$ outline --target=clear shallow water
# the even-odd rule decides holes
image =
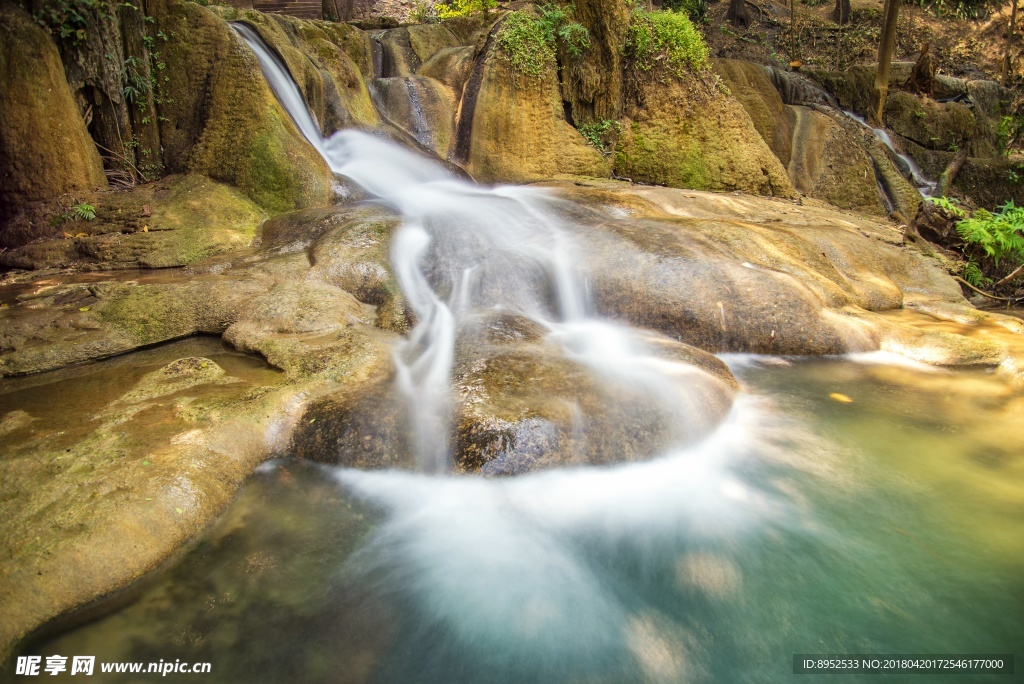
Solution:
[[[644,464],[556,471],[505,480],[337,470],[293,460],[268,462],[255,474],[217,526],[130,606],[32,649],[40,654],[90,654],[102,660],[212,662],[212,682],[770,682],[790,679],[792,653],[1007,653],[1024,643],[1024,415],[1022,397],[989,373],[944,371],[835,359],[797,361],[736,357],[729,360],[749,390],[725,425],[699,446]],[[925,681],[910,675],[887,681]]]

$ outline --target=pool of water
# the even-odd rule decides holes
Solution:
[[[1013,653],[1024,641],[1024,397],[992,372],[932,370],[873,354],[855,359],[728,358],[746,388],[728,421],[704,443],[645,463],[555,471],[504,479],[340,470],[291,459],[268,462],[253,475],[225,515],[175,566],[150,583],[131,605],[24,651],[44,655],[94,655],[100,662],[210,662],[210,675],[167,675],[166,681],[245,682],[531,682],[571,683],[692,682],[772,682],[790,679],[794,653]],[[149,681],[153,676],[103,674],[99,681]],[[882,676],[885,681],[926,681],[928,676]],[[814,677],[852,682],[857,676]]]

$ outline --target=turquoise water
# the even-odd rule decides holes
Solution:
[[[251,478],[227,513],[175,566],[140,590],[134,603],[28,650],[43,655],[95,655],[98,661],[211,662],[211,674],[166,676],[165,681],[244,682],[774,682],[791,680],[793,653],[1014,653],[1024,640],[1024,395],[990,372],[934,370],[895,364],[875,355],[864,360],[729,358],[746,389],[727,423],[701,445],[645,463],[558,471],[507,479],[429,477],[403,473],[342,471],[288,458],[267,463]],[[885,675],[881,681],[1011,681],[1012,675]],[[148,681],[157,675],[98,675],[96,681]],[[864,677],[801,675],[808,681],[861,681]]]

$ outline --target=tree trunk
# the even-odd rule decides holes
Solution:
[[[899,9],[901,0],[886,0],[884,12],[884,20],[878,54],[878,65],[868,111],[868,119],[871,124],[877,127],[882,127],[882,116],[887,95],[890,67],[896,34]]]
[[[746,6],[745,0],[730,0],[730,5],[725,18],[738,28],[741,24],[744,28],[749,26],[750,22],[750,18]]]
[[[840,25],[846,24],[849,20],[850,13],[851,11],[850,0],[836,0],[836,2],[832,17],[835,22]]]
[[[1012,72],[1012,52],[1013,40],[1016,27],[1016,19],[1018,0],[1011,0],[1011,17],[1006,42],[1005,54],[1002,67],[1002,86],[1008,87]]]

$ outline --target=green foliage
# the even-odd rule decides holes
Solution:
[[[603,119],[605,120],[594,121],[580,125],[578,129],[587,142],[599,150],[603,153],[608,153],[608,142],[606,137],[613,129],[616,133],[621,131],[621,126],[619,122],[611,119]]]
[[[925,200],[945,210],[950,215],[957,218],[966,218],[967,214],[963,209],[959,207],[959,201],[954,198],[940,197],[927,197]]]
[[[438,23],[440,19],[438,8],[427,0],[417,0],[413,9],[410,14],[410,18],[414,23],[425,24],[431,24]]]
[[[1008,259],[1015,263],[1024,262],[1024,207],[1017,207],[1010,200],[993,213],[981,208],[974,211],[970,218],[962,219],[956,226],[957,232],[967,245],[978,246],[997,268],[1001,260]]]
[[[539,15],[536,19],[523,11],[515,11],[507,15],[497,36],[497,43],[504,58],[510,62],[513,70],[532,78],[540,78],[546,67],[555,61],[556,50],[561,45],[571,56],[580,56],[590,45],[590,33],[582,24],[572,21],[574,6],[541,5],[537,7]]]
[[[96,216],[96,211],[94,206],[84,202],[73,206],[69,212],[70,217],[89,221],[94,220]]]
[[[640,9],[634,9],[627,33],[626,53],[640,70],[648,71],[661,64],[675,75],[680,76],[686,71],[702,72],[709,68],[708,58],[709,54],[708,48],[701,35],[685,14],[669,11],[648,11]]]
[[[704,18],[707,12],[707,0],[665,0],[661,6],[666,9],[687,14],[692,20],[699,20]]]
[[[992,279],[985,277],[976,261],[969,259],[962,265],[962,275],[964,279],[972,285],[979,288],[986,287],[992,283]]]
[[[544,31],[539,22],[521,11],[514,11],[507,16],[497,36],[497,43],[504,56],[510,63],[514,71],[533,78],[539,78],[550,63],[554,62],[555,56],[554,45],[547,41]]]
[[[931,10],[935,16],[940,18],[947,17],[961,20],[974,19],[978,18],[984,4],[986,0],[917,0],[917,4],[921,7]]]
[[[1015,151],[1019,151],[1024,149],[1024,115],[1008,115],[1003,117],[1000,121],[998,132],[998,139],[1000,148],[1004,154],[1008,155]]]
[[[486,15],[489,11],[497,6],[496,0],[451,0],[451,2],[444,4],[438,4],[434,7],[440,19],[445,19],[461,17],[467,17],[477,13],[482,13]]]
[[[578,56],[590,46],[590,35],[588,29],[578,22],[573,20],[575,9],[573,5],[561,6],[550,4],[537,5],[540,15],[537,21],[544,35],[545,41],[551,45],[562,44],[572,56]]]
[[[35,21],[62,40],[70,40],[72,45],[76,46],[85,42],[88,36],[87,30],[98,20],[105,20],[114,17],[114,7],[103,0],[48,0],[35,15]]]

